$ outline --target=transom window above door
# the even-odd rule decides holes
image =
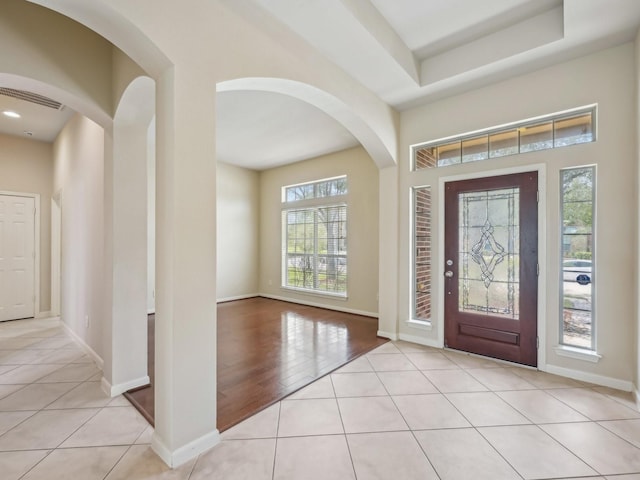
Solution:
[[[506,156],[596,141],[596,105],[589,106],[481,130],[412,146],[412,170],[440,167],[486,160]]]

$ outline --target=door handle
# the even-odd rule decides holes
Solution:
[[[448,278],[452,278],[454,274],[453,271],[449,270],[450,271],[445,271],[444,275]]]

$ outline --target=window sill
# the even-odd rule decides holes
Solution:
[[[578,348],[564,345],[560,345],[555,347],[556,353],[560,356],[581,360],[586,361],[593,363],[598,363],[602,356],[595,351],[591,350]]]
[[[348,295],[346,294],[327,292],[306,289],[290,287],[285,286],[281,286],[281,289],[286,291],[298,293],[313,296],[326,298],[330,298],[340,300],[348,301]]]
[[[431,331],[432,329],[432,324],[430,321],[411,319],[405,322],[408,327],[414,328],[422,330]]]

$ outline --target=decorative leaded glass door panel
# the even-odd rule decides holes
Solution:
[[[533,366],[537,363],[537,172],[526,173],[445,183],[445,346],[452,348]]]

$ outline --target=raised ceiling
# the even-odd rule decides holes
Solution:
[[[533,70],[634,39],[640,23],[640,2],[636,0],[337,0],[308,1],[289,0],[249,0],[267,11],[389,104],[400,110]]]
[[[296,34],[393,107],[403,110],[635,39],[640,22],[640,0],[277,0],[244,0],[249,4]],[[358,145],[353,136],[335,121],[314,107],[281,94],[248,91],[219,93],[217,104],[217,146],[219,160],[241,166],[261,170]],[[0,116],[0,131],[16,135],[30,130],[36,140],[52,141],[73,112],[69,108],[58,111],[34,105],[20,106],[15,99],[0,94],[0,109],[22,109],[23,117],[18,121]]]

